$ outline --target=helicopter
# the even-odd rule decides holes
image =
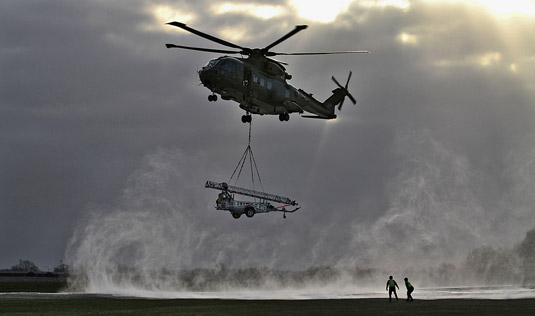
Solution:
[[[308,25],[298,25],[291,31],[277,40],[263,48],[252,48],[243,47],[192,28],[183,23],[174,21],[166,24],[180,28],[191,33],[235,50],[203,48],[170,44],[166,44],[166,48],[177,48],[198,51],[225,54],[241,54],[241,58],[226,55],[210,60],[198,73],[201,83],[213,93],[208,96],[209,102],[216,102],[218,93],[223,100],[231,100],[237,102],[241,108],[247,113],[240,118],[243,123],[251,123],[252,119],[251,114],[268,115],[279,115],[279,121],[288,121],[290,113],[299,113],[302,117],[328,120],[336,118],[335,110],[336,106],[341,110],[346,96],[355,105],[356,101],[348,90],[348,85],[351,78],[352,72],[350,71],[345,85],[341,85],[332,75],[332,79],[338,87],[332,90],[332,95],[323,102],[318,101],[310,94],[301,89],[297,89],[286,82],[292,78],[285,68],[286,63],[270,58],[274,56],[342,54],[353,53],[370,53],[366,51],[349,51],[285,53],[269,51],[275,46],[286,40],[300,31],[306,29]],[[304,111],[313,115],[303,115]],[[249,57],[243,59],[244,55]]]

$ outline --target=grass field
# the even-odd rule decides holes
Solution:
[[[0,281],[0,293],[17,292],[27,292],[50,293],[58,293],[67,286],[67,281],[49,282],[38,281],[28,282],[4,282]]]
[[[163,315],[253,315],[257,316],[268,315],[379,315],[498,315],[535,315],[535,300],[427,300],[423,301],[390,303],[385,299],[327,300],[292,300],[288,301],[272,300],[248,300],[156,299],[122,298],[104,296],[76,295],[61,296],[55,295],[1,295],[0,300],[0,314],[5,315]]]
[[[518,315],[535,315],[535,299],[501,300],[451,299],[439,300],[417,300],[411,303],[402,300],[390,304],[387,298],[383,299],[308,300],[229,300],[207,299],[150,299],[81,294],[77,295],[45,294],[17,294],[16,292],[41,292],[55,293],[65,284],[61,282],[0,282],[0,292],[9,293],[0,295],[0,315],[112,315],[237,315],[253,315],[258,316],[271,315],[412,315],[501,315],[511,316]]]

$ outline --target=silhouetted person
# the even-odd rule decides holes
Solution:
[[[407,277],[404,278],[406,289],[407,287],[407,301],[413,301],[413,298],[411,294],[414,290],[414,288],[412,284],[409,281]]]
[[[392,298],[392,294],[393,292],[396,298],[396,301],[398,301],[398,297],[396,291],[396,286],[399,290],[399,287],[397,283],[393,278],[393,276],[390,276],[389,279],[386,284],[386,290],[389,291],[389,301],[390,303]]]

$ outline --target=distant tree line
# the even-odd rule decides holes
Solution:
[[[37,273],[42,272],[38,266],[33,262],[29,260],[23,260],[21,259],[18,264],[11,266],[11,268],[7,271],[10,271],[22,273]],[[68,274],[70,269],[69,266],[61,262],[59,266],[54,267],[53,272],[53,273],[60,274]]]
[[[20,260],[19,263],[11,267],[11,270],[19,272],[39,272],[40,270],[37,265],[32,262],[28,260]]]

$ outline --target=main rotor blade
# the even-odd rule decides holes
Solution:
[[[218,38],[211,35],[207,34],[186,26],[186,24],[174,21],[175,22],[172,22],[166,23],[183,29],[194,34],[204,38],[215,42],[228,47],[236,48],[241,49],[245,51],[250,50],[250,49],[245,48],[238,45]]]
[[[300,31],[307,28],[309,26],[305,25],[297,25],[294,29],[282,37],[271,44],[262,49],[262,50],[265,54],[270,49],[275,46],[279,44],[295,34]]]
[[[336,54],[340,54],[359,53],[364,53],[368,54],[371,52],[367,51],[336,51],[332,52],[307,52],[287,53],[268,52],[266,55],[267,56],[287,55],[291,56],[292,55],[319,55]]]
[[[350,71],[348,77],[345,87],[346,89],[347,90],[350,79],[352,75],[352,71]]]
[[[166,47],[169,48],[178,48],[191,50],[200,51],[217,53],[230,54],[237,54],[242,52],[240,51],[222,50],[218,49],[214,49],[195,47],[183,46],[172,44],[166,44]]]

